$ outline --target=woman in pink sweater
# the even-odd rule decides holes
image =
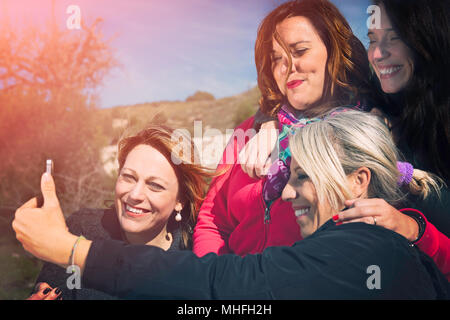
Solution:
[[[282,130],[287,130],[320,120],[319,115],[337,105],[351,105],[361,109],[371,101],[373,92],[367,75],[370,74],[369,65],[364,47],[352,32],[346,20],[333,4],[325,0],[304,0],[285,3],[274,10],[264,19],[259,28],[255,48],[255,59],[258,76],[258,84],[262,95],[261,108],[265,113],[278,116]],[[226,171],[214,180],[200,210],[194,234],[193,250],[197,255],[202,256],[210,252],[221,254],[233,252],[242,256],[251,253],[261,252],[268,246],[291,245],[302,238],[296,225],[294,213],[290,203],[282,201],[280,196],[289,174],[289,151],[287,147],[287,139],[280,144],[280,155],[283,160],[275,163],[271,169],[271,175],[262,179],[251,178],[243,171],[238,160],[239,153],[248,140],[256,123],[253,118],[248,119],[237,128],[226,149],[218,171]]]

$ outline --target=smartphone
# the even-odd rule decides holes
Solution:
[[[51,175],[53,174],[53,162],[51,159],[47,159],[46,162],[46,167],[45,172]],[[37,207],[42,207],[44,201],[43,198],[42,194],[39,194],[37,197]]]
[[[47,159],[46,162],[46,173],[50,174],[51,176],[53,173],[53,161],[51,159]]]

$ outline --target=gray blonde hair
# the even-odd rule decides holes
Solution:
[[[399,173],[397,163],[399,156],[397,149],[387,126],[378,116],[360,111],[348,111],[337,113],[332,111],[321,121],[312,123],[297,130],[295,134],[289,138],[292,156],[309,177],[316,189],[319,202],[328,200],[331,206],[338,210],[343,206],[344,201],[353,197],[347,182],[347,176],[359,168],[365,167],[371,171],[371,180],[368,187],[368,198],[382,198],[395,207],[404,198],[404,194],[397,184]],[[425,196],[433,189],[439,190],[438,182],[429,174],[415,169],[410,190]],[[416,183],[420,177],[421,183]]]

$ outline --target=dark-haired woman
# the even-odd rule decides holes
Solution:
[[[388,119],[398,146],[409,162],[416,168],[432,172],[441,177],[448,186],[450,182],[450,63],[450,23],[448,18],[450,14],[450,3],[446,1],[412,0],[405,7],[402,1],[394,0],[373,1],[380,8],[381,18],[381,28],[370,29],[368,33],[370,41],[368,52],[369,60],[378,79],[377,83],[386,94],[386,103],[381,105],[381,109]],[[426,214],[429,219],[446,235],[450,237],[450,193],[448,188],[443,188],[441,198],[433,194],[427,202],[416,201],[415,206]]]
[[[417,0],[408,1],[407,6],[402,0],[375,0],[374,4],[380,6],[381,28],[370,29],[368,33],[370,42],[368,52],[369,60],[388,102],[380,106],[383,112],[388,116],[400,149],[416,167],[435,173],[446,181],[450,183],[450,75],[450,5],[449,1]]]
[[[388,121],[397,145],[406,159],[416,168],[431,172],[442,178],[444,183],[439,192],[433,192],[425,199],[409,195],[409,205],[427,221],[427,226],[423,226],[419,236],[416,240],[416,245],[433,258],[443,273],[450,279],[450,192],[448,188],[450,181],[450,95],[448,90],[450,86],[450,23],[448,18],[450,14],[450,5],[449,1],[412,0],[405,6],[402,0],[377,0],[372,2],[380,8],[380,28],[372,28],[367,32],[370,42],[368,52],[369,61],[377,77],[377,83],[385,94],[386,102],[380,105],[381,109]],[[378,224],[398,232],[409,225],[413,227],[415,223],[384,203],[386,209],[378,219]],[[379,204],[370,199],[357,203],[355,207],[340,214],[338,221],[371,221],[367,217]],[[349,206],[356,203],[348,202]]]

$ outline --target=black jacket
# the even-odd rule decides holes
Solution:
[[[200,258],[187,251],[165,252],[159,248],[148,246],[131,246],[112,240],[94,241],[88,255],[82,280],[83,286],[94,288],[122,298],[145,299],[425,299],[448,298],[448,282],[439,271],[432,260],[410,244],[405,238],[389,230],[380,227],[362,223],[354,223],[337,226],[330,220],[322,226],[312,235],[290,247],[269,247],[262,254],[248,255],[243,258],[235,255],[218,256],[212,253]]]

